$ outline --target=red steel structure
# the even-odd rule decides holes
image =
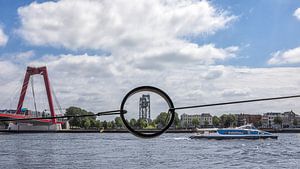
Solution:
[[[29,82],[30,78],[30,76],[39,74],[43,76],[44,82],[45,84],[48,101],[50,112],[52,117],[55,117],[56,115],[54,109],[53,101],[52,98],[52,94],[49,81],[48,74],[46,66],[42,66],[44,67],[27,67],[27,69],[23,83],[22,89],[21,91],[19,100],[16,112],[16,114],[21,114],[21,111],[25,97]],[[52,123],[56,125],[57,121],[56,119],[52,119]]]

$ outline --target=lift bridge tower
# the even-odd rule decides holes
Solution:
[[[150,110],[150,95],[148,94],[145,95],[144,93],[141,98],[140,96],[139,107],[139,119],[145,119],[149,122],[151,121]]]

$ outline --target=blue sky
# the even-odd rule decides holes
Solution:
[[[268,66],[266,63],[270,56],[274,51],[283,50],[293,48],[300,46],[300,38],[295,38],[300,36],[300,28],[299,30],[300,22],[293,15],[294,11],[300,6],[300,1],[264,0],[249,1],[227,0],[222,1],[213,1],[213,3],[222,8],[228,10],[239,17],[237,21],[232,24],[229,28],[219,32],[214,36],[210,36],[197,42],[203,43],[211,41],[216,43],[221,46],[225,45],[239,45],[244,47],[239,54],[241,58],[235,60],[231,60],[227,63],[229,64],[254,67],[263,67]]]
[[[152,85],[164,89],[174,97],[177,104],[181,105],[188,104],[252,98],[292,94],[299,91],[300,74],[300,1],[292,0],[255,0],[251,1],[227,0],[198,1],[194,0],[168,1],[161,0],[151,1],[136,0],[126,1],[67,0],[51,1],[12,1],[0,0],[0,64],[2,71],[0,75],[0,95],[11,95],[14,91],[12,86],[21,86],[14,79],[22,79],[26,66],[47,66],[59,97],[62,101],[62,106],[78,105],[93,111],[102,110],[107,104],[114,108],[119,105],[120,99],[108,103],[106,98],[120,98],[131,88],[142,85]],[[284,112],[284,108],[300,110],[293,102],[283,102],[273,107],[263,107],[261,111],[251,107],[239,107],[224,109],[212,109],[204,111],[219,112],[233,111],[235,112],[248,111],[252,113],[271,110]]]

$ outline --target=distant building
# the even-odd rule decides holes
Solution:
[[[243,126],[241,125],[251,124],[258,125],[262,119],[262,115],[252,114],[248,114],[240,113],[242,114],[237,114],[235,115],[237,119],[237,126]]]
[[[262,117],[262,127],[265,128],[274,128],[275,124],[274,121],[275,117],[279,117],[282,118],[282,114],[278,112],[267,112],[269,113],[264,113]]]
[[[200,117],[201,117],[200,120],[200,126],[207,126],[205,125],[209,126],[212,126],[213,125],[212,120],[212,116],[208,113],[202,113]]]
[[[262,126],[265,128],[274,128],[278,127],[283,128],[287,128],[300,127],[300,116],[295,113],[292,111],[286,111],[288,112],[280,113],[273,113],[275,112],[267,113],[263,114],[262,119]],[[280,125],[274,123],[274,118],[277,117],[281,118],[282,122]]]
[[[292,111],[284,112],[282,115],[282,127],[285,128],[289,128],[296,127],[300,126],[300,116],[295,113],[291,110]],[[296,125],[295,126],[294,121],[296,121]]]
[[[194,127],[193,122],[192,124],[193,119],[198,119],[199,123],[198,127],[208,127],[212,126],[212,116],[208,113],[201,113],[203,114],[199,114],[191,115],[183,114],[182,113],[180,122],[182,127],[186,127],[189,128]]]

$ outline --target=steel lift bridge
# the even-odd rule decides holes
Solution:
[[[43,114],[46,112],[40,113],[42,112],[37,112],[35,98],[34,99],[34,101],[35,113],[29,113],[32,111],[25,109],[27,108],[23,108],[23,105],[31,76],[35,75],[39,75],[43,76],[43,79],[46,91],[49,108],[51,116],[54,117],[56,116],[53,100],[52,93],[48,76],[47,68],[45,66],[43,67],[27,67],[27,69],[23,83],[18,103],[16,110],[12,113],[2,112],[0,114],[0,119],[4,119],[8,121],[12,120],[9,125],[8,129],[11,130],[60,130],[63,123],[64,124],[65,123],[64,119],[59,119],[59,120],[55,118],[51,119],[41,119],[23,120],[21,119],[36,118],[47,116],[47,114]],[[33,96],[34,97],[35,97],[34,91],[32,88]],[[33,89],[33,84],[32,87]]]

